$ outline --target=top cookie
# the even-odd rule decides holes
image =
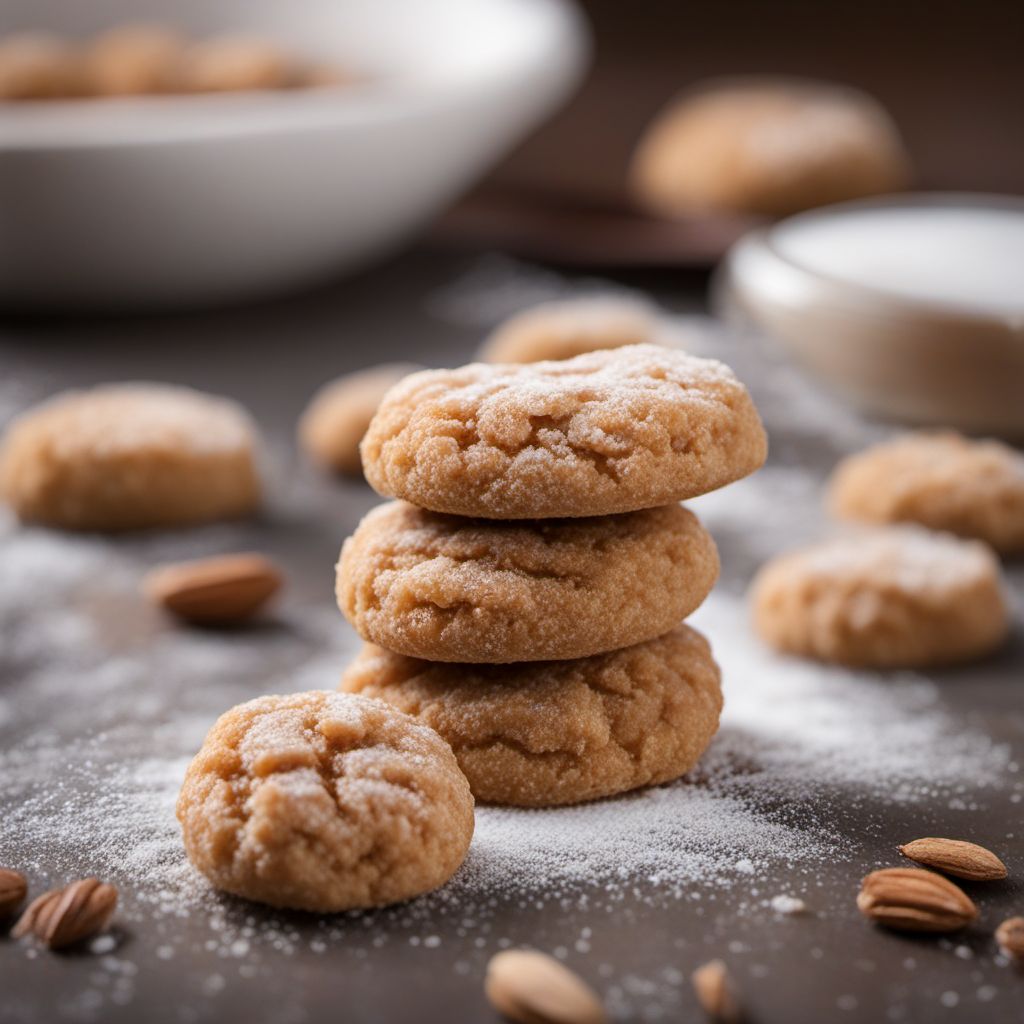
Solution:
[[[428,371],[408,377],[387,393],[360,447],[366,478],[377,491],[435,511],[485,518],[515,519],[596,516],[637,510],[689,499],[737,480],[761,466],[768,450],[765,433],[748,391],[722,363],[655,346],[641,345],[585,354],[565,361],[515,365],[472,364],[458,369]]]
[[[1006,553],[1024,552],[1024,456],[998,441],[972,441],[952,432],[908,434],[846,458],[837,467],[830,486],[830,505],[833,513],[842,518],[874,523],[916,522],[929,527],[988,542],[994,549]]]

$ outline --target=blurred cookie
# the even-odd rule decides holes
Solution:
[[[719,565],[714,542],[690,511],[676,505],[610,517],[532,522],[474,520],[428,512],[399,501],[374,508],[343,546],[337,574],[338,605],[363,638],[411,656],[440,661],[497,663],[582,657],[647,640],[670,629],[702,603],[717,578]]]
[[[593,351],[609,349],[636,344],[659,343],[659,319],[647,304],[634,300],[605,296],[551,301],[527,309],[509,318],[494,331],[481,348],[478,359],[491,363],[525,363],[549,360],[562,360]]]
[[[386,395],[361,445],[365,477],[377,491],[439,512],[502,519],[596,516],[648,508],[690,498],[728,484],[756,470],[766,458],[767,442],[758,414],[746,389],[725,365],[659,346],[641,345],[590,353],[570,359],[517,366],[474,364],[453,370],[426,371],[406,378]]]
[[[180,84],[185,91],[200,92],[226,92],[280,89],[294,84],[298,72],[290,58],[280,48],[265,40],[246,36],[222,36],[199,41],[188,47],[183,56],[180,68]]]
[[[362,475],[359,445],[383,397],[392,386],[404,377],[422,368],[414,364],[394,363],[380,365],[342,376],[323,386],[312,398],[300,421],[299,440],[306,452],[315,462],[332,471],[354,475]]]
[[[782,651],[847,665],[882,668],[912,668],[969,660],[994,650],[1006,637],[1010,620],[996,561],[986,546],[916,527],[902,526],[863,531],[779,556],[761,569],[751,588],[756,629],[767,643]]]
[[[825,82],[768,77],[711,82],[686,92],[657,117],[641,139],[631,166],[631,187],[639,202],[657,213],[671,216],[703,210],[719,210],[781,216],[820,205],[900,190],[909,182],[909,161],[895,124],[876,101],[858,90]]]
[[[719,671],[704,636],[684,624],[667,634],[635,646],[584,659],[514,665],[450,665],[417,660],[368,645],[343,676],[340,689],[385,700],[437,730],[450,744],[478,801],[534,807],[567,804],[604,797],[677,778],[693,767],[717,731],[722,702]]]
[[[217,720],[187,771],[177,805],[186,852],[194,866],[218,889],[273,906],[326,913],[400,902],[440,886],[459,868],[467,852],[473,831],[473,797],[448,745],[433,731],[382,702],[344,694],[314,691],[283,696],[266,696],[232,708]]]
[[[834,514],[845,519],[876,523],[913,522],[938,530],[985,541],[1001,553],[1024,552],[1024,455],[995,440],[971,441],[953,432],[908,434],[846,458],[837,466],[830,484],[829,504]]]
[[[183,37],[173,29],[161,25],[140,24],[119,26],[102,33],[93,39],[85,51],[84,67],[89,93],[102,96],[120,96],[171,92],[177,87],[185,44]]]
[[[183,387],[148,383],[129,383],[63,393],[25,412],[8,427],[0,444],[0,491],[21,519],[69,529],[108,530],[181,525],[238,517],[253,511],[259,500],[255,428],[245,411],[234,402]]]
[[[0,37],[0,100],[23,100],[64,98],[81,94],[83,82],[81,63],[73,49],[57,37],[42,32],[23,32]]]

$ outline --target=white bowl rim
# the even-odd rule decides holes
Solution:
[[[877,308],[898,313],[949,317],[976,324],[998,325],[1024,336],[1024,318],[1010,313],[1000,313],[972,307],[961,302],[896,293],[821,270],[781,251],[772,233],[781,225],[864,209],[880,209],[893,206],[912,207],[940,206],[987,207],[1024,211],[1024,197],[998,193],[943,191],[923,191],[887,195],[847,201],[805,211],[777,223],[756,228],[737,242],[725,261],[731,266],[744,254],[757,250],[774,260],[787,270],[827,287],[836,295],[844,294],[856,301],[870,300]]]
[[[426,84],[418,80],[382,79],[306,89],[219,94],[152,96],[77,100],[0,103],[0,154],[24,152],[36,153],[123,147],[145,147],[324,130],[414,118],[439,107],[478,102],[533,73],[550,73],[554,57],[561,62],[560,76],[581,67],[590,50],[588,23],[571,0],[532,0],[517,7],[528,17],[547,20],[548,30],[542,45],[522,55],[523,60],[497,65],[474,77]],[[42,128],[31,124],[33,114],[44,113],[52,122]],[[110,110],[122,115],[116,118],[101,116]],[[508,0],[475,0],[505,4]]]

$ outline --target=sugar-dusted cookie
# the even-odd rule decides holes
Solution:
[[[475,520],[428,512],[399,501],[373,509],[343,546],[337,571],[338,606],[365,639],[408,655],[440,661],[500,663],[581,657],[644,641],[667,631],[700,605],[718,577],[718,558],[714,542],[693,514],[678,504],[610,517],[534,522]]]
[[[1008,613],[997,564],[987,546],[912,526],[871,528],[779,556],[763,567],[751,587],[755,625],[764,640],[781,651],[854,666],[909,668],[962,661],[983,655],[998,646],[1008,633]]]
[[[663,331],[654,310],[644,302],[615,296],[586,296],[542,303],[524,310],[505,321],[494,331],[481,348],[478,358],[488,363],[524,363],[548,360],[562,360],[589,352],[645,343],[658,343]]]
[[[69,529],[108,530],[183,525],[242,516],[253,511],[259,500],[255,430],[249,417],[237,403],[183,387],[146,383],[104,385],[87,391],[65,392],[27,411],[12,422],[0,444],[0,491],[21,519]]]
[[[985,541],[1001,553],[1024,552],[1024,455],[995,440],[972,441],[952,432],[907,434],[842,460],[833,475],[830,487],[830,508],[840,518],[875,523],[914,522],[931,528]]]
[[[895,125],[878,103],[863,92],[833,83],[789,78],[751,77],[713,81],[688,90],[659,114],[639,143],[631,169],[631,188],[640,202],[658,213],[671,216],[705,210],[721,210],[780,216],[820,205],[900,190],[909,180],[909,160]]]
[[[362,475],[359,445],[384,395],[398,380],[422,368],[414,364],[395,363],[379,365],[342,376],[324,385],[312,398],[300,421],[299,440],[311,458],[326,469],[352,475]]]
[[[187,771],[177,805],[186,851],[194,866],[220,890],[274,906],[322,912],[377,906],[405,900],[440,886],[460,867],[473,833],[473,797],[449,747],[435,732],[382,702],[347,694],[316,691],[279,696],[265,696],[237,706],[219,717]]]
[[[551,806],[588,800],[674,779],[691,769],[716,733],[722,704],[719,671],[704,636],[684,624],[657,639],[606,654],[578,660],[511,665],[450,665],[412,659],[369,644],[343,676],[341,689],[384,699],[437,730],[451,745],[478,801],[525,806]]]
[[[502,519],[596,516],[664,505],[710,491],[743,477],[759,467],[766,456],[766,436],[748,392],[725,365],[672,349],[645,344],[591,353],[566,360],[520,365],[473,364],[459,369],[429,371],[409,376],[386,395],[362,443],[362,459],[367,479],[377,491],[439,512]]]

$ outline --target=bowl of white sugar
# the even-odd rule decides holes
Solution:
[[[925,193],[841,204],[798,215],[744,237],[729,253],[714,281],[715,301],[723,314],[775,338],[814,375],[869,414],[921,424],[954,426],[967,431],[1024,438],[1024,198],[952,193]]]

